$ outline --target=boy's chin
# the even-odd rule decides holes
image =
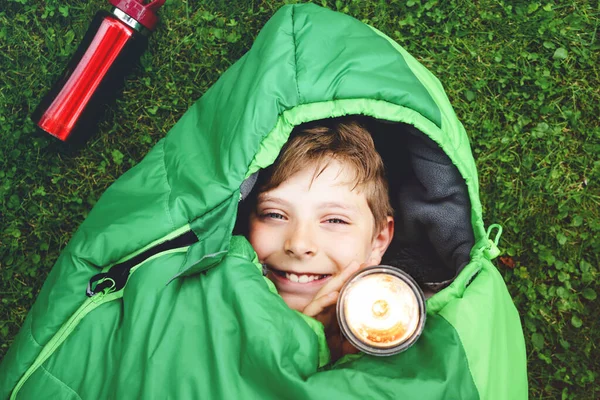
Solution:
[[[292,309],[297,311],[302,312],[306,307],[313,300],[314,296],[302,295],[291,293],[282,292],[280,294],[285,303]]]

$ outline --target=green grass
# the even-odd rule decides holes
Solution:
[[[600,203],[600,105],[600,12],[598,2],[575,1],[547,2],[463,1],[345,1],[318,2],[361,19],[390,35],[440,78],[471,139],[480,175],[485,222],[504,225],[502,261],[497,262],[522,317],[528,352],[531,399],[596,399],[600,397],[599,305]],[[140,161],[146,152],[170,129],[188,107],[208,89],[222,73],[248,49],[260,28],[284,1],[169,1],[162,11],[162,21],[141,64],[127,82],[124,92],[103,118],[97,134],[79,151],[66,151],[50,137],[36,134],[29,115],[64,67],[97,10],[108,9],[107,1],[3,0],[0,15],[0,357],[6,352],[59,253],[101,194],[117,177]]]

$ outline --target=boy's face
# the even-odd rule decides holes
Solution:
[[[374,218],[364,194],[352,188],[352,171],[335,160],[331,160],[326,169],[311,182],[315,169],[315,165],[303,169],[274,189],[259,194],[256,208],[250,216],[249,240],[256,252],[261,263],[266,264],[269,278],[273,281],[285,302],[293,309],[303,311],[327,281],[339,274],[353,261],[375,265],[379,263],[393,233],[393,222],[388,222],[387,235],[384,239],[375,230]]]

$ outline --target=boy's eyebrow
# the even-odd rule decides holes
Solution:
[[[328,201],[320,204],[318,205],[322,208],[340,208],[346,210],[352,211],[356,211],[357,210],[355,206],[349,204],[332,201]]]
[[[339,208],[350,211],[357,211],[356,206],[348,204],[334,201],[327,201],[319,204],[319,208]],[[281,198],[272,196],[268,194],[259,194],[258,197],[258,202],[272,202],[284,205],[289,205],[289,202]]]
[[[273,202],[285,205],[289,204],[286,200],[263,193],[264,194],[259,194],[257,198],[258,202]]]

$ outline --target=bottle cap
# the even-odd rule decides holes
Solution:
[[[144,5],[144,0],[109,0],[110,4],[122,11],[126,14],[151,31],[155,28],[159,20],[157,13],[158,9],[165,3],[165,0],[154,0]]]

